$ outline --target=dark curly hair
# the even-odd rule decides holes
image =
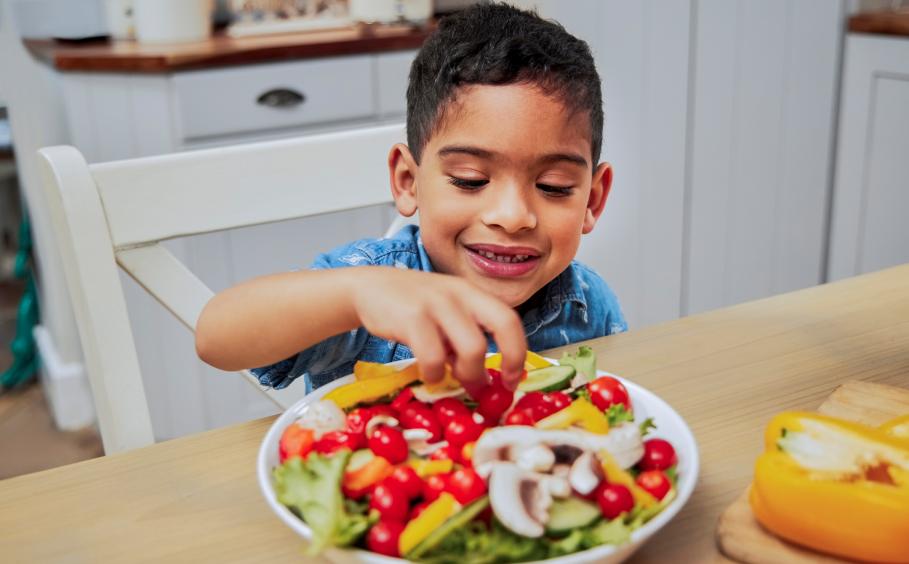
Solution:
[[[603,114],[600,81],[588,44],[570,34],[557,22],[544,20],[534,12],[524,11],[504,4],[483,2],[442,19],[437,30],[428,37],[411,66],[407,94],[407,141],[415,159],[420,162],[423,148],[442,120],[447,106],[454,100],[458,88],[467,85],[505,85],[519,83],[533,84],[549,95],[559,98],[570,111],[588,112],[591,132],[592,163],[599,161],[602,140]]]

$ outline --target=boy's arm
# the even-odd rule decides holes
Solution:
[[[204,361],[226,371],[270,364],[289,357],[327,338],[363,326],[373,335],[407,344],[419,360],[424,380],[435,381],[443,376],[445,362],[451,362],[456,375],[471,392],[485,384],[486,331],[492,335],[503,355],[503,381],[512,387],[516,386],[521,373],[526,352],[526,342],[520,318],[510,307],[458,277],[385,267],[361,267],[288,273],[259,278],[227,290],[215,296],[204,309],[197,324],[196,340],[197,352]]]

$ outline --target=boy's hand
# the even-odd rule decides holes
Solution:
[[[419,361],[424,380],[434,383],[443,377],[446,362],[451,362],[455,376],[473,396],[489,382],[484,365],[488,345],[484,332],[491,334],[502,355],[502,381],[507,388],[513,390],[517,385],[523,370],[527,346],[522,323],[516,312],[504,303],[460,278],[441,274],[402,270],[385,267],[364,267],[351,269],[354,301],[353,305],[363,326],[373,335],[407,344]]]

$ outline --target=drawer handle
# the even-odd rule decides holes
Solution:
[[[295,90],[286,88],[278,88],[269,90],[262,94],[257,99],[257,103],[268,107],[277,108],[284,108],[293,107],[302,104],[305,100],[305,96],[301,93]]]

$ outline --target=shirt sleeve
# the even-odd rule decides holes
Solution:
[[[601,320],[602,325],[599,329],[603,336],[628,331],[628,326],[617,297],[605,281],[594,271],[586,267],[581,267],[582,277],[587,287],[585,291],[589,312],[595,320]]]
[[[369,337],[368,333],[363,327],[330,337],[291,357],[270,365],[249,370],[258,380],[261,385],[277,389],[285,388],[301,376],[306,376],[307,392],[312,389],[313,380],[323,383],[328,380],[327,376],[338,371],[340,367],[352,364],[361,353]],[[363,251],[352,246],[346,246],[317,256],[309,270],[319,270],[373,264],[372,258]]]

